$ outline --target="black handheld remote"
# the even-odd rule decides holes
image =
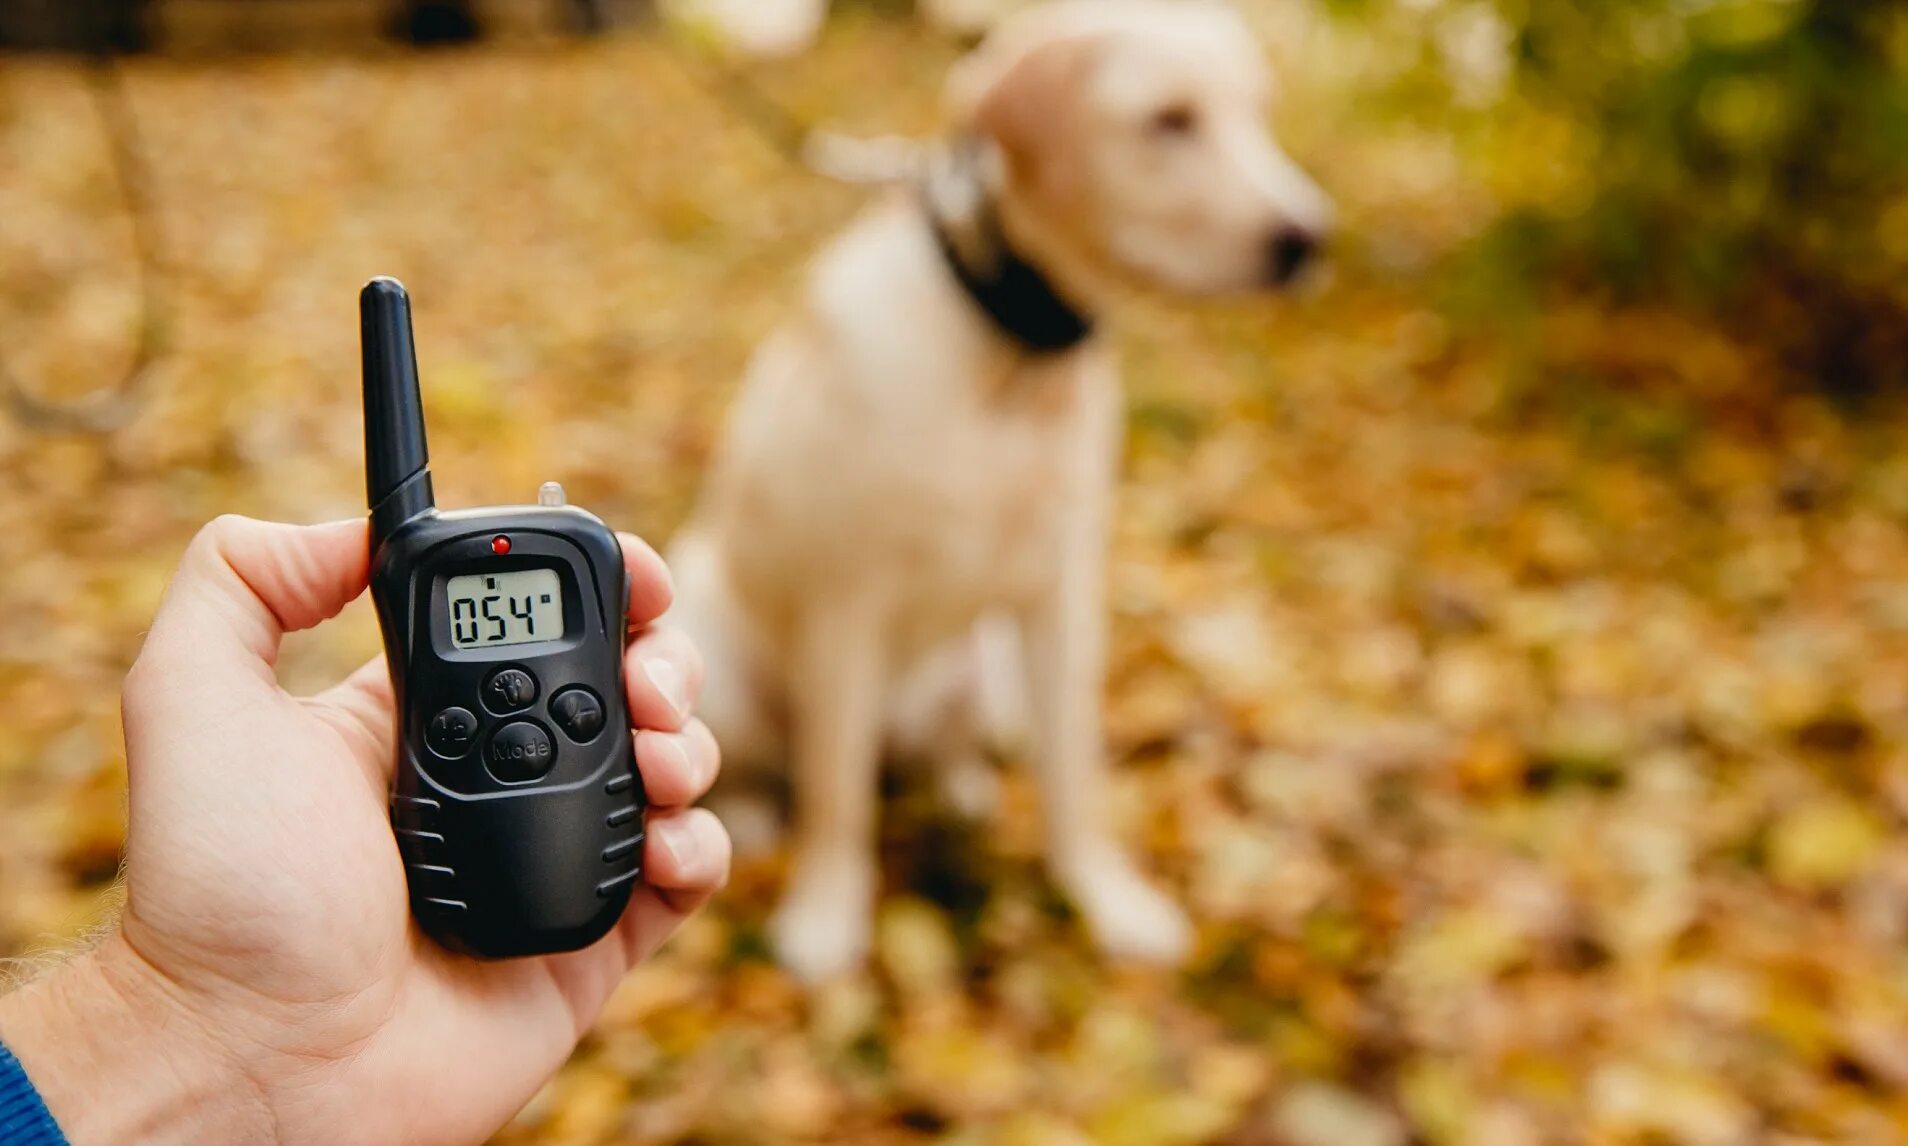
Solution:
[[[595,515],[564,505],[560,486],[545,484],[536,505],[441,512],[434,507],[408,296],[396,280],[377,277],[360,293],[367,487],[371,526],[371,587],[382,629],[400,721],[390,816],[407,869],[412,912],[425,931],[448,948],[489,958],[542,954],[585,947],[616,925],[641,874],[644,798],[636,768],[622,675],[630,588],[617,538]]]

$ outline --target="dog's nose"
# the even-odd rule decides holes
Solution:
[[[1283,226],[1274,231],[1268,242],[1266,257],[1267,274],[1273,284],[1282,286],[1292,281],[1315,256],[1322,244],[1321,236],[1316,232],[1296,226]]]

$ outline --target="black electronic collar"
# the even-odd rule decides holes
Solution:
[[[985,158],[978,140],[962,140],[935,158],[921,190],[930,227],[948,267],[969,297],[1004,335],[1033,353],[1061,353],[1077,347],[1092,335],[1095,321],[1059,294],[1044,273],[1019,255],[1006,240],[992,193],[980,168]]]

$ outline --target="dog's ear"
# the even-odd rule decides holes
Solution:
[[[1046,40],[1007,51],[991,52],[984,48],[956,66],[948,82],[948,103],[956,129],[989,138],[999,149],[1013,175],[1047,184],[1049,190],[1062,191],[1067,183],[1067,158],[1084,127],[1081,114],[1085,92],[1099,49],[1098,37],[1074,36]]]

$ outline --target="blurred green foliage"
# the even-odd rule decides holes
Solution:
[[[1789,374],[1845,395],[1900,388],[1908,373],[1908,6],[1864,0],[1490,0],[1456,7],[1494,16],[1506,74],[1499,98],[1481,117],[1514,109],[1553,118],[1582,149],[1565,160],[1578,174],[1572,193],[1515,204],[1472,250],[1474,276],[1496,306],[1510,294],[1540,300],[1561,291],[1600,294],[1616,305],[1668,306],[1716,316],[1770,352]]]

